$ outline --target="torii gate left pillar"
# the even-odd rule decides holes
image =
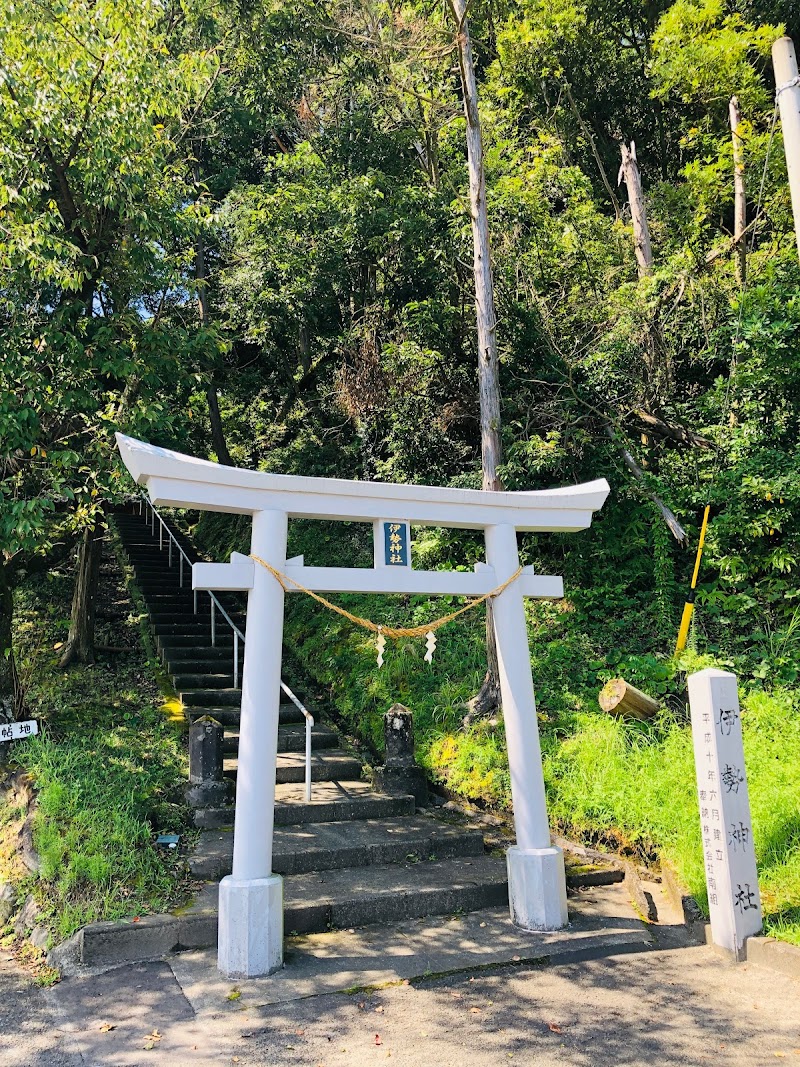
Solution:
[[[585,528],[610,491],[605,480],[569,488],[526,493],[486,493],[482,491],[285,476],[222,467],[117,435],[123,460],[137,481],[147,486],[153,503],[253,515],[251,552],[308,588],[326,592],[343,591],[480,595],[501,584],[518,570],[517,531],[573,531]],[[254,977],[271,973],[283,964],[282,878],[271,873],[284,591],[271,573],[238,555],[231,564],[196,564],[193,569],[194,588],[247,589],[248,619],[242,691],[233,870],[220,884],[218,968],[231,977]],[[568,922],[563,856],[550,842],[523,596],[560,596],[561,579],[535,575],[528,569],[495,600],[494,618],[517,842],[508,852],[509,894],[513,921],[527,929],[556,929]],[[415,523],[485,530],[487,562],[473,573],[412,571],[408,568],[345,569],[304,567],[301,561],[286,561],[288,517],[376,522],[389,515]]]
[[[252,566],[247,608],[247,634],[243,671],[236,788],[236,811],[232,873],[221,880],[219,891],[218,969],[230,977],[246,977],[270,974],[283,963],[283,901],[282,878],[272,872],[273,839],[284,607],[284,589],[265,568]],[[282,572],[285,568],[288,522],[286,511],[259,511],[252,515],[251,551]]]

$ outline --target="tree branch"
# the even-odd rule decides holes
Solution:
[[[663,502],[649,486],[644,473],[629,450],[619,438],[610,424],[606,422],[604,429],[606,434],[619,451],[628,470],[639,483],[644,493],[655,505],[673,535],[680,544],[685,544],[688,540],[687,534],[672,511]]]

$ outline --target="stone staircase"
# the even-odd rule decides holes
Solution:
[[[286,933],[304,933],[505,905],[508,896],[505,859],[485,854],[482,832],[448,824],[429,809],[416,810],[414,797],[378,793],[362,777],[360,761],[344,749],[335,730],[318,723],[312,733],[312,801],[305,802],[305,729],[302,713],[291,703],[280,707],[273,870],[283,875]],[[169,568],[167,542],[160,550],[157,524],[154,536],[147,518],[129,511],[116,514],[116,526],[146,605],[158,652],[180,696],[189,722],[208,714],[224,725],[225,776],[235,779],[241,690],[233,687],[233,641],[229,627],[217,612],[215,644],[212,640],[208,594],[198,592],[198,613],[194,612],[190,572],[184,564],[184,583],[181,589],[175,549]],[[190,864],[194,876],[207,883],[192,907],[181,912],[178,943],[195,947],[216,943],[216,882],[231,870],[233,807],[198,811],[197,825],[203,828]],[[244,598],[237,594],[219,594],[219,601],[243,633],[246,625]],[[168,525],[191,561],[200,559],[193,545],[179,529]]]

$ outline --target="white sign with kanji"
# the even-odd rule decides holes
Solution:
[[[0,743],[26,738],[38,734],[38,723],[35,719],[26,721],[3,724],[0,724]]]
[[[743,958],[746,938],[760,932],[762,920],[743,747],[741,716],[735,674],[708,668],[691,676],[688,683],[705,869],[713,942],[731,951],[737,959]]]

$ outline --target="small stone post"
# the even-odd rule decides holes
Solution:
[[[384,716],[384,732],[386,755],[384,766],[376,770],[376,785],[385,792],[397,795],[413,794],[417,806],[426,806],[428,797],[427,783],[424,771],[416,765],[414,758],[413,718],[411,710],[398,703],[392,706]]]
[[[233,784],[223,778],[223,741],[224,731],[222,725],[210,716],[206,715],[193,722],[189,731],[189,786],[186,792],[187,803],[194,808],[206,808],[220,806],[230,802]]]

